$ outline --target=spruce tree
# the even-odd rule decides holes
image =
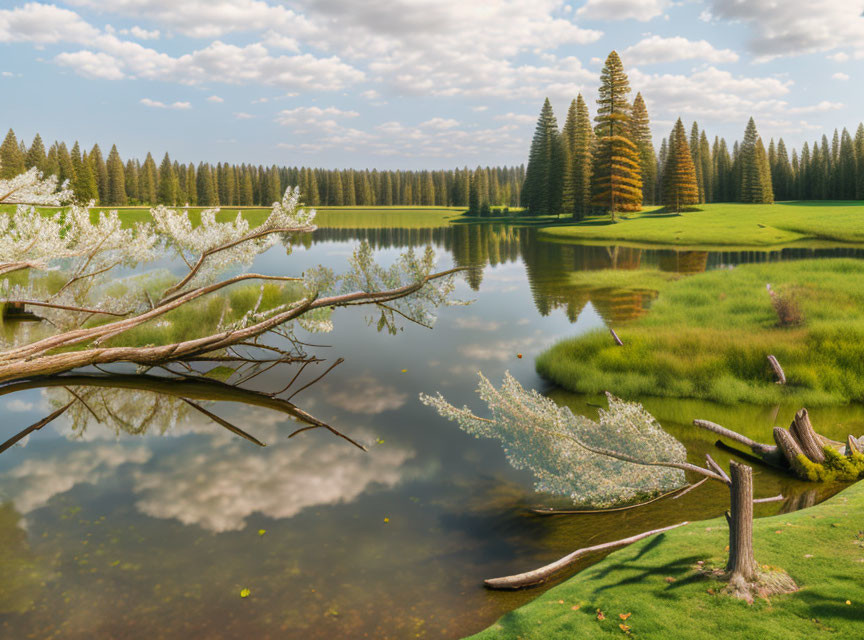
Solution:
[[[98,185],[92,169],[92,165],[86,153],[81,154],[78,142],[76,141],[70,153],[70,159],[73,167],[74,177],[71,184],[75,198],[79,203],[86,204],[92,201],[98,201],[99,196],[98,191]]]
[[[0,178],[5,179],[9,179],[21,174],[26,170],[24,153],[23,155],[14,131],[10,128],[0,148]]]
[[[713,162],[711,150],[704,128],[701,132],[699,142],[699,155],[702,167],[701,173],[703,182],[703,202],[709,202],[713,201],[714,174],[713,167]]]
[[[663,173],[663,203],[665,207],[680,213],[682,207],[699,203],[700,199],[695,167],[683,122],[679,118],[671,134],[667,158]]]
[[[178,201],[179,189],[179,181],[172,164],[169,154],[166,153],[159,167],[157,198],[157,203],[172,206],[176,205]]]
[[[218,199],[216,195],[212,178],[210,164],[200,163],[197,170],[196,182],[197,184],[197,197],[198,205],[204,207],[212,207],[218,205]]]
[[[75,181],[75,169],[68,150],[65,143],[60,143],[57,147],[57,153],[59,173],[58,174],[60,182],[63,183],[67,181],[71,184]]]
[[[655,188],[657,177],[657,161],[654,150],[647,109],[641,93],[637,93],[633,105],[630,128],[631,132],[631,139],[636,145],[639,152],[639,163],[643,185],[642,189],[643,193],[642,204],[654,204],[656,200]]]
[[[856,191],[856,156],[854,143],[847,129],[843,128],[840,145],[838,165],[834,171],[838,174],[837,181],[837,197],[843,200],[851,200],[855,199]]]
[[[157,202],[157,168],[151,153],[148,153],[139,173],[139,186],[140,200],[142,204],[155,205]]]
[[[631,108],[627,98],[630,91],[629,82],[617,52],[611,51],[601,73],[601,84],[598,94],[598,114],[595,118],[597,142],[594,158],[593,187],[593,204],[606,208],[614,222],[616,211],[638,210],[642,201],[642,184],[638,149],[630,138],[630,118]]]
[[[753,203],[773,203],[773,191],[771,187],[771,175],[766,152],[757,131],[754,119],[750,117],[739,151],[740,161],[740,198],[742,202]]]
[[[44,173],[45,171],[46,154],[44,144],[41,136],[37,133],[25,157],[25,165],[27,169],[35,168]]]
[[[698,124],[694,121],[691,129],[690,140],[690,146],[691,156],[696,174],[699,196],[699,203],[705,203],[705,190],[702,170],[703,168],[701,156],[701,149],[699,143],[699,131]]]
[[[857,173],[856,176],[856,199],[860,200],[864,199],[864,123],[859,123],[854,141],[855,149]]]
[[[89,159],[92,171],[98,187],[99,203],[104,204],[108,202],[108,177],[106,164],[100,148],[98,144],[94,144],[89,155]]]
[[[137,160],[128,160],[124,171],[127,203],[140,204],[139,175],[139,166]]]
[[[116,145],[113,145],[109,154],[107,161],[107,175],[108,181],[107,200],[104,204],[115,206],[125,206],[127,202],[125,173],[123,163],[117,150]]]
[[[197,206],[197,173],[194,164],[190,162],[185,169],[186,173],[186,196],[185,201],[193,206]],[[253,204],[255,200],[250,200],[249,204]]]
[[[546,98],[539,117],[532,142],[523,190],[523,198],[531,215],[546,214],[556,214],[560,209],[563,180],[564,160],[561,148],[562,143],[557,123],[550,101]]]

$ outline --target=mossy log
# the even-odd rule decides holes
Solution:
[[[751,449],[755,456],[747,455],[748,459],[755,458],[772,467],[784,470],[801,479],[813,481],[833,477],[849,477],[855,475],[855,471],[860,465],[861,477],[864,477],[864,462],[862,462],[862,449],[860,441],[850,434],[845,444],[825,437],[817,433],[813,427],[807,409],[803,408],[796,413],[788,430],[781,427],[774,427],[773,431],[774,445],[757,442],[741,434],[706,420],[693,420],[694,425],[744,445]]]

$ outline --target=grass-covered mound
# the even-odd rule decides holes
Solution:
[[[615,223],[611,223],[608,216],[595,217],[570,225],[549,227],[541,232],[549,238],[592,240],[611,240],[635,243],[693,246],[766,246],[786,244],[801,241],[824,240],[847,242],[864,242],[864,202],[846,202],[806,201],[761,205],[734,203],[722,203],[699,205],[699,209],[678,215],[655,208],[647,209],[640,213],[627,215]]]
[[[800,588],[799,592],[756,601],[751,605],[722,593],[723,583],[703,577],[702,567],[722,567],[726,559],[727,530],[724,518],[694,523],[648,539],[614,553],[510,614],[473,638],[477,640],[559,640],[632,637],[647,639],[715,640],[719,638],[758,638],[762,640],[810,640],[822,638],[860,638],[864,632],[864,531],[860,515],[864,506],[864,483],[856,484],[819,506],[754,521],[754,544],[757,563],[786,570]]]
[[[652,396],[705,399],[728,404],[739,402],[770,404],[795,401],[803,406],[864,402],[864,262],[844,259],[749,265],[688,276],[652,271],[621,271],[577,272],[572,275],[574,287],[590,286],[624,291],[655,290],[658,295],[649,312],[641,318],[614,326],[625,345],[619,348],[604,330],[560,342],[539,356],[536,364],[538,373],[569,391],[594,394],[609,391],[625,399]],[[798,327],[778,327],[778,317],[766,288],[767,283],[780,295],[793,298],[804,315],[804,324]],[[785,371],[789,383],[779,386],[766,357],[775,354]]]

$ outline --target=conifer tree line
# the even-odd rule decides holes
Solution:
[[[655,153],[647,108],[640,92],[629,102],[629,81],[617,52],[611,52],[601,73],[596,116],[592,119],[581,93],[571,103],[561,130],[548,97],[543,104],[531,144],[521,202],[532,215],[566,215],[578,220],[593,212],[615,213],[637,210],[646,205],[662,205],[675,212],[692,205],[711,202],[771,203],[777,200],[864,200],[864,124],[859,124],[854,137],[844,128],[841,134],[835,129],[831,143],[825,135],[811,145],[789,150],[782,138],[765,146],[751,117],[741,140],[730,147],[724,139],[714,136],[713,143],[695,121],[688,131],[680,118],[667,138],[661,140],[659,153]]]
[[[460,168],[449,170],[425,171],[332,170],[317,168],[218,163],[180,164],[166,153],[159,164],[149,152],[143,162],[136,159],[123,160],[114,144],[105,158],[98,144],[88,151],[82,150],[77,142],[69,149],[64,142],[54,142],[47,150],[40,134],[36,135],[29,146],[10,129],[0,147],[0,178],[11,178],[34,166],[47,175],[56,175],[63,181],[68,179],[78,201],[108,206],[146,205],[239,206],[269,206],[280,199],[288,187],[299,186],[305,204],[312,206],[436,206],[471,207],[476,213],[490,211],[492,207],[519,207],[525,166]]]

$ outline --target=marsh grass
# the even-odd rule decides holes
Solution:
[[[797,402],[808,406],[864,402],[864,320],[859,313],[864,303],[864,262],[834,259],[751,265],[687,276],[648,271],[577,272],[572,277],[574,286],[612,287],[623,291],[653,289],[659,294],[648,313],[639,319],[613,327],[626,345],[618,348],[603,330],[558,343],[537,358],[537,372],[569,391],[593,394],[608,391],[625,398],[648,396],[704,399],[727,404],[742,402],[765,404]],[[806,324],[793,327],[780,326],[765,285],[769,282],[782,291],[793,288]],[[766,357],[775,354],[785,371],[788,385],[778,385]]]

